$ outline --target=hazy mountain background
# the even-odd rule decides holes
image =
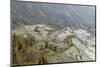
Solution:
[[[25,25],[40,24],[45,24],[51,26],[55,28],[63,28],[68,26],[69,27],[83,28],[86,29],[90,28],[91,29],[95,29],[95,6],[83,6],[75,5],[55,4],[45,3],[29,2],[28,2],[12,1],[11,10],[11,16],[12,24],[12,28],[14,28],[19,25]]]

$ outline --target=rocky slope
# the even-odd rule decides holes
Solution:
[[[73,28],[68,27],[61,30],[56,30],[53,28],[52,28],[49,26],[41,24],[37,24],[35,25],[24,25],[18,28],[12,30],[12,37],[13,53],[13,63],[16,64],[38,64],[55,63],[69,62],[80,61],[94,61],[95,59],[95,35],[94,35],[86,30]]]
[[[11,7],[12,8],[11,11],[12,15],[11,13],[11,18],[13,23],[12,24],[12,28],[15,28],[15,26],[23,24],[26,25],[33,25],[38,23],[39,24],[43,24],[50,25],[54,28],[61,29],[62,27],[62,29],[67,26],[80,28],[84,29],[88,29],[89,28],[94,29],[95,27],[95,6],[84,6],[86,5],[82,6],[75,5],[61,4],[45,3],[29,2],[24,2],[16,1],[12,1],[11,4],[12,4]]]

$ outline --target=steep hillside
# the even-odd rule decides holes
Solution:
[[[25,24],[23,25],[39,24],[44,24],[49,25],[55,28],[59,29],[63,28],[67,26],[71,27],[75,27],[79,28],[88,29],[88,28],[95,29],[95,7],[91,6],[84,6],[72,5],[56,4],[40,3],[25,2],[21,2],[17,1],[16,2],[12,2],[11,10],[12,14],[11,16],[12,20],[12,26],[14,29],[14,26],[22,24],[22,25]]]

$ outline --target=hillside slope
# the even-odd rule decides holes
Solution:
[[[70,62],[79,61],[94,61],[95,59],[95,36],[90,33],[86,30],[82,29],[77,29],[73,28],[73,29],[69,27],[66,28],[61,30],[55,30],[55,29],[42,24],[38,24],[34,25],[25,25],[21,27],[17,28],[13,30],[12,31],[12,37],[13,41],[12,39],[13,51],[13,64],[38,64],[55,63]]]

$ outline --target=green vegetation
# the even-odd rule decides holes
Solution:
[[[12,39],[13,53],[13,63],[15,64],[19,64],[32,63],[36,63],[36,61],[33,61],[32,58],[34,57],[35,59],[34,55],[35,57],[34,53],[35,55],[34,51],[35,52],[37,53],[37,52],[32,49],[32,45],[34,45],[35,41],[34,43],[34,38],[31,37],[25,38],[21,36],[19,36],[15,34],[13,34],[12,37],[13,41]],[[40,56],[42,55],[38,55],[36,56]],[[39,54],[40,53],[38,53],[38,54]]]
[[[54,50],[46,49],[41,49],[40,50],[35,47],[37,44],[38,46],[37,42],[36,42],[34,37],[28,35],[28,38],[25,38],[19,35],[13,34],[12,37],[13,41],[12,39],[13,53],[13,64],[39,64],[48,63],[46,61],[48,57],[54,56],[55,55],[61,52],[54,51],[57,49],[55,47]],[[48,48],[46,46],[48,45],[45,45],[46,48]],[[42,48],[44,46],[40,47]]]
[[[34,37],[28,36],[28,38],[25,38],[21,36],[14,34],[12,36],[13,41],[12,39],[13,53],[13,64],[41,64],[46,63],[45,58],[42,58],[46,56],[48,57],[53,55],[57,53],[51,50],[49,50],[47,51],[49,52],[45,52],[48,50],[43,50],[39,50],[34,47],[34,45],[37,45],[35,41]]]

